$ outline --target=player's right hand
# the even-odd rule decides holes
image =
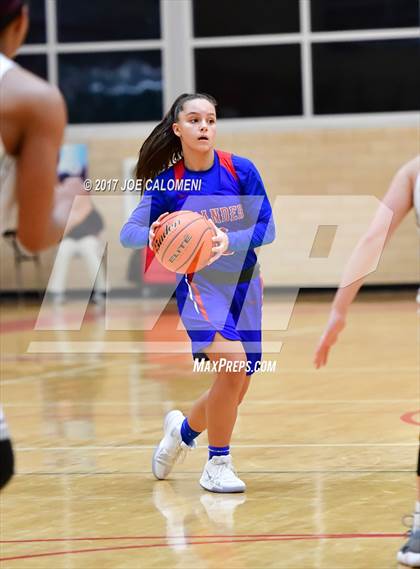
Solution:
[[[334,310],[331,314],[325,330],[319,342],[314,355],[314,364],[317,369],[327,364],[330,349],[336,342],[340,333],[345,327],[346,323],[344,315]]]
[[[170,212],[165,212],[158,217],[157,220],[152,223],[149,230],[149,246],[153,251],[153,241],[155,234],[156,230],[162,223],[163,217],[165,217]]]

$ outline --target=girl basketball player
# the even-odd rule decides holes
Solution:
[[[270,205],[261,179],[254,165],[247,159],[214,150],[216,131],[216,101],[206,94],[183,94],[176,100],[167,114],[143,144],[140,150],[136,174],[138,180],[158,179],[162,188],[168,180],[187,178],[201,181],[199,195],[188,197],[191,192],[183,191],[168,192],[156,190],[148,191],[121,231],[121,241],[124,247],[140,248],[151,244],[156,230],[166,213],[184,209],[197,211],[207,215],[215,231],[213,253],[208,267],[193,275],[178,275],[176,295],[179,312],[192,343],[193,357],[211,360],[217,372],[213,384],[194,404],[187,418],[178,410],[171,411],[164,420],[164,436],[153,455],[152,470],[157,479],[166,479],[176,461],[184,458],[187,451],[196,447],[195,438],[207,428],[209,447],[209,458],[200,480],[201,486],[211,492],[243,492],[246,484],[237,477],[232,465],[229,448],[238,408],[248,388],[249,378],[256,370],[261,357],[261,329],[262,287],[254,248],[274,241],[274,229]],[[221,368],[221,361],[231,363]]]
[[[401,167],[395,176],[382,202],[393,212],[391,224],[388,231],[388,218],[385,209],[380,207],[369,229],[357,246],[346,268],[346,277],[345,282],[353,283],[338,289],[333,302],[328,323],[315,352],[314,363],[317,368],[326,365],[330,349],[336,343],[339,334],[345,326],[347,313],[351,304],[363,283],[363,277],[352,282],[351,274],[362,274],[363,267],[367,266],[379,254],[385,235],[387,242],[414,205],[417,217],[417,222],[420,229],[420,155]],[[415,506],[413,530],[408,541],[398,553],[397,558],[399,562],[410,566],[420,567],[420,448],[417,470],[417,494]]]
[[[56,170],[59,150],[66,121],[66,114],[64,102],[58,90],[14,63],[11,59],[23,42],[28,28],[28,10],[24,0],[1,0],[0,5],[0,216],[0,236],[12,231],[16,235],[17,245],[28,252],[36,252],[56,243],[62,237],[73,202],[73,194],[54,196],[54,187],[57,179]],[[0,408],[0,488],[6,484],[13,474],[14,463],[11,442],[1,407]],[[86,213],[80,210],[79,216],[72,216],[72,223],[77,224]]]

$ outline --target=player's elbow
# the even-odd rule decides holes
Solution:
[[[125,248],[133,248],[133,242],[131,233],[130,228],[128,224],[125,224],[121,230],[120,233],[120,244]]]
[[[276,231],[274,225],[273,226],[271,230],[270,230],[268,239],[268,243],[273,243],[276,237]]]
[[[129,248],[130,246],[130,244],[125,230],[125,226],[121,229],[119,238],[120,240],[120,244],[125,248]]]
[[[267,227],[264,239],[264,244],[269,244],[271,243],[275,240],[276,236],[276,231],[274,223],[272,219],[271,219],[267,226]]]
[[[144,227],[132,221],[128,221],[121,230],[120,235],[120,241],[121,245],[125,248],[138,249],[142,249],[148,244],[149,227]]]

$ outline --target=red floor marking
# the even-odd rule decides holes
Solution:
[[[211,544],[263,542],[276,541],[291,541],[321,539],[344,539],[367,538],[402,538],[406,534],[400,533],[396,534],[392,533],[387,534],[381,533],[375,534],[310,534],[306,535],[292,534],[266,534],[249,536],[245,534],[243,535],[226,536],[222,539],[214,539],[203,541],[192,541],[193,535],[185,539],[185,543],[189,545],[207,545]],[[10,561],[20,559],[66,555],[85,553],[118,551],[122,550],[173,547],[167,541],[171,539],[181,539],[183,538],[167,536],[165,542],[135,545],[94,548],[78,550],[56,551],[13,556],[0,558],[0,561]],[[115,539],[138,539],[127,537],[111,538],[71,538],[72,540]],[[161,539],[164,536],[145,536],[139,539]],[[196,536],[196,538],[217,537],[221,536]],[[28,542],[33,542],[37,540],[23,540],[19,543]],[[9,543],[12,541],[2,541],[2,543]],[[49,541],[46,539],[39,541]],[[63,542],[64,538],[60,538]],[[56,541],[60,540],[58,537]]]
[[[420,409],[415,411],[406,413],[401,416],[400,419],[404,422],[418,426],[420,426],[420,422],[413,419],[415,418],[412,418],[416,415],[420,415]]]
[[[137,549],[143,549],[163,547],[172,547],[173,545],[166,542],[162,543],[146,544],[126,546],[122,546],[76,550],[61,551],[40,553],[0,558],[0,561],[10,561],[20,559],[24,559],[40,557],[54,556],[98,552],[106,552],[122,550]],[[259,537],[240,539],[228,539],[205,541],[189,541],[186,537],[185,542],[188,545],[204,545],[230,543],[241,543],[279,541],[289,541],[313,539],[325,539],[329,536],[315,536],[285,537],[267,536],[265,537]],[[401,537],[405,534],[398,534],[380,535],[379,533],[377,537]],[[346,538],[361,537],[372,537],[372,535],[364,536],[355,534],[355,536],[349,535],[345,536]],[[170,540],[175,538],[166,538]]]
[[[219,534],[212,534],[208,535],[204,534],[187,536],[188,539],[199,539],[206,538],[210,539],[223,537],[224,538],[299,538],[327,539],[364,538],[377,538],[400,537],[404,537],[405,533],[358,533],[320,534],[224,534],[222,536]],[[183,538],[186,536],[148,535],[135,536],[118,536],[84,537],[58,538],[49,538],[10,540],[0,540],[0,543],[13,543],[17,544],[24,543],[56,542],[79,541],[117,540],[162,539],[176,539]]]

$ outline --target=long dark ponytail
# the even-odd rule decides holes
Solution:
[[[29,0],[0,0],[0,33],[14,20],[22,14],[23,8],[24,6],[29,4]]]
[[[160,123],[156,126],[140,148],[138,160],[135,170],[136,178],[142,181],[141,187],[145,188],[145,183],[148,179],[152,179],[161,172],[180,160],[183,156],[181,143],[179,137],[174,134],[172,127],[173,123],[176,122],[185,102],[197,99],[205,99],[215,106],[217,105],[216,100],[211,96],[207,94],[196,93],[194,94],[182,94],[176,99],[169,110]]]

